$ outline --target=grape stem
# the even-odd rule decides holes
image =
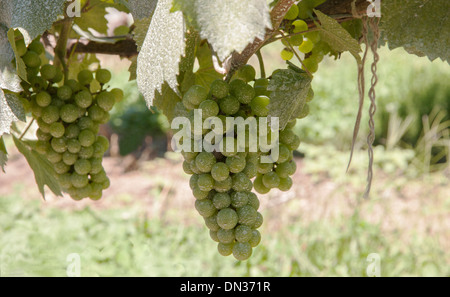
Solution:
[[[34,117],[26,127],[19,137],[19,141],[20,139],[21,141],[26,134],[34,122],[35,120]]]
[[[285,40],[287,43],[289,47],[299,61],[303,67],[304,69],[311,78],[313,78],[313,76],[312,74],[307,68],[304,64],[302,60],[289,41],[281,30],[279,32]]]
[[[260,72],[261,78],[266,78],[265,68],[263,58],[261,52],[261,50],[259,50],[256,52],[256,56],[257,56],[260,68]]]
[[[67,42],[69,37],[72,24],[72,19],[70,18],[65,18],[66,21],[62,25],[57,44],[55,48],[55,66],[59,66],[60,65],[63,67],[65,80],[67,80],[68,74],[68,69],[65,58],[66,56],[67,46]]]

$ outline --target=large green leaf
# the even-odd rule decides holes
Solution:
[[[148,106],[152,105],[156,90],[161,94],[163,85],[165,81],[172,90],[178,93],[177,83],[177,76],[179,72],[179,65],[181,58],[185,52],[184,20],[181,12],[177,12],[171,13],[172,0],[159,0],[151,21],[147,34],[139,54],[137,62],[137,81],[139,89],[144,96]]]
[[[3,137],[0,136],[0,167],[4,173],[5,171],[5,169],[6,163],[8,159],[6,147],[4,142]]]
[[[18,121],[24,121],[26,120],[25,116],[25,112],[22,104],[19,99],[15,93],[5,92],[0,88],[0,137],[4,134],[10,134],[10,128],[12,123]]]
[[[57,196],[62,196],[61,189],[59,184],[55,177],[56,173],[53,168],[52,164],[42,155],[41,155],[35,151],[28,148],[29,143],[26,143],[20,140],[15,137],[13,137],[15,145],[21,154],[25,157],[27,161],[34,173],[35,179],[39,190],[45,200],[45,195],[44,186],[47,185],[50,190]]]
[[[63,14],[63,10],[66,0],[0,0],[0,24],[3,24],[9,28],[23,28],[28,34],[28,40],[32,40],[42,33],[46,30],[51,28],[52,24],[56,20],[58,16]]]
[[[13,65],[12,61],[14,58],[14,51],[9,42],[8,37],[8,28],[0,26],[0,89],[7,89],[14,92],[18,92],[22,89],[20,85],[21,81],[17,74],[16,68]]]
[[[128,5],[131,13],[134,19],[134,20],[147,18],[151,18],[156,8],[157,2],[159,1],[155,0],[128,0]]]
[[[304,72],[297,71],[293,69],[284,69],[276,72],[272,77],[269,83],[268,90],[271,91],[269,108],[269,118],[278,117],[279,121],[280,129],[284,129],[287,123],[296,116],[297,112],[302,109],[306,102],[306,98],[311,85],[311,77]]]
[[[330,17],[317,10],[314,10],[320,22],[319,32],[322,41],[328,43],[332,50],[339,52],[343,52],[348,51],[354,56],[358,63],[361,63],[361,58],[359,54],[361,52],[361,48],[357,40],[352,37],[349,32],[340,25],[337,21]]]
[[[204,42],[198,49],[196,54],[199,65],[199,69],[195,73],[195,84],[200,85],[208,89],[214,80],[223,78],[223,75],[218,73],[215,69],[213,63],[211,50],[208,43]]]
[[[420,56],[427,56],[431,61],[440,58],[445,61],[449,61],[450,55],[449,47],[450,43],[450,1],[446,0],[431,0],[427,1],[421,0],[391,0],[389,1],[381,1],[382,5],[381,14],[381,28],[384,33],[384,37],[388,43],[389,48],[393,49],[399,47],[403,47],[410,53]]]
[[[269,7],[266,0],[248,0],[244,1],[240,0],[175,0],[173,10],[181,10],[192,24],[196,26],[200,32],[201,37],[208,40],[219,57],[222,61],[234,51],[241,52],[249,43],[253,42],[255,38],[263,39],[267,29],[272,27],[269,10]]]

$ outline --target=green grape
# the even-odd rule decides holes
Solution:
[[[40,126],[36,131],[36,136],[38,140],[42,141],[46,141],[46,142],[50,141],[52,137],[51,134],[44,132]],[[48,131],[50,131],[49,129]]]
[[[289,161],[277,165],[275,171],[281,179],[282,178],[286,178],[294,174],[296,170],[297,167],[295,162],[293,161]]]
[[[62,106],[60,110],[60,114],[61,120],[65,122],[66,123],[71,123],[75,122],[78,118],[78,111],[79,113],[78,107],[72,104],[67,104],[63,106]]]
[[[245,167],[243,171],[242,172],[246,174],[248,178],[252,178],[256,176],[257,172],[257,166],[253,163],[247,162]]]
[[[219,253],[223,256],[228,256],[232,254],[233,250],[234,244],[230,243],[231,244],[218,243],[218,244],[217,248]]]
[[[292,187],[293,183],[292,179],[289,177],[285,177],[287,178],[280,178],[280,182],[278,186],[278,190],[279,189],[282,191],[288,191]]]
[[[202,174],[200,174],[198,178],[198,187],[203,191],[211,191],[214,187],[214,180],[210,174],[204,173]]]
[[[233,184],[232,188],[236,191],[247,191],[247,192],[251,191],[252,187],[252,181],[243,173],[242,172],[235,174],[232,178]]]
[[[285,129],[293,129],[295,126],[297,122],[297,120],[295,119],[293,119],[289,121],[286,126]]]
[[[303,65],[302,69],[307,69],[309,72],[314,73],[318,70],[318,62],[315,60],[311,58],[306,58],[308,59],[303,60]]]
[[[254,87],[262,87],[267,88],[269,84],[269,80],[266,78],[262,78],[255,80]]]
[[[38,67],[41,65],[41,60],[39,56],[36,52],[28,50],[27,52],[22,58],[26,66],[31,68]]]
[[[63,137],[59,138],[52,138],[51,142],[51,146],[53,149],[55,151],[59,153],[64,153],[67,149],[67,142],[65,138]]]
[[[308,103],[312,101],[314,97],[314,92],[312,88],[310,88],[307,95],[306,99],[306,103],[307,101]]]
[[[238,173],[242,171],[243,171],[246,166],[246,159],[238,154],[238,155],[232,157],[228,157],[226,160],[226,164],[228,167],[231,173]]]
[[[89,117],[88,116],[84,116],[80,118],[79,119],[77,123],[78,127],[82,130],[88,129],[92,130],[93,129],[95,125],[93,120]]]
[[[291,150],[285,146],[286,145],[281,144],[279,146],[279,156],[277,162],[277,163],[281,163],[285,162],[289,160],[291,156]]]
[[[263,163],[259,162],[257,165],[257,172],[261,174],[264,174],[272,171],[273,167],[273,164],[271,163]]]
[[[292,36],[291,36],[289,40],[292,46],[298,46],[302,45],[302,44],[304,40],[302,35],[294,35]]]
[[[116,102],[114,96],[112,95],[108,92],[104,91],[97,95],[96,98],[98,106],[107,112],[111,110]]]
[[[301,119],[305,118],[309,113],[309,106],[310,105],[306,104],[305,105],[299,114],[296,115],[296,118]]]
[[[228,95],[230,88],[227,82],[224,81],[220,79],[216,79],[218,80],[213,81],[211,85],[210,90],[211,94],[216,98],[220,99],[224,98]]]
[[[242,207],[248,203],[248,194],[245,192],[233,192],[231,195],[231,205],[235,208],[237,208]]]
[[[88,174],[89,174],[92,168],[91,165],[90,161],[86,159],[80,159],[75,162],[74,167],[75,172],[81,175]]]
[[[204,217],[205,224],[210,231],[212,231],[217,232],[220,228],[220,227],[217,222],[217,213],[209,217],[205,218]]]
[[[47,88],[48,84],[42,77],[31,77],[33,78],[29,79],[30,84],[34,91],[36,92]]]
[[[294,54],[291,49],[287,48],[284,48],[281,52],[280,54],[282,59],[286,61],[289,60],[291,60],[293,58]]]
[[[80,128],[75,124],[70,124],[70,125],[66,127],[65,132],[65,137],[69,139],[79,138],[78,137],[78,136],[80,132]]]
[[[293,4],[286,14],[284,18],[288,20],[293,20],[297,18],[299,11],[299,7],[297,5]]]
[[[191,170],[190,163],[188,161],[184,160],[182,164],[183,171],[187,174],[191,175],[195,173]]]
[[[232,188],[233,182],[231,176],[228,177],[228,178],[222,181],[215,181],[214,186],[214,190],[216,190],[218,192],[227,192]]]
[[[95,78],[100,84],[104,84],[108,83],[111,79],[111,72],[105,69],[98,69],[95,74]]]
[[[59,108],[55,106],[51,105],[46,107],[42,110],[42,115],[41,117],[44,122],[48,124],[51,124],[55,122],[59,119]]]
[[[73,187],[78,188],[82,188],[86,186],[89,182],[89,179],[87,175],[81,175],[75,172],[72,174],[70,179],[73,186]]]
[[[288,149],[290,149],[292,151],[296,150],[299,146],[301,142],[300,137],[296,135],[295,134],[294,138],[291,143],[287,144]]]
[[[59,162],[62,161],[62,154],[57,152],[51,147],[47,150],[46,154],[47,160],[54,164]]]
[[[184,94],[183,98],[183,102],[185,100],[191,104],[195,106],[197,106],[203,101],[207,99],[208,93],[207,89],[199,85],[195,85],[191,87],[190,87],[188,91]]]
[[[52,100],[52,99],[49,93],[44,91],[42,91],[36,95],[36,102],[39,106],[44,107],[45,107],[49,106]]]
[[[311,52],[314,46],[314,43],[308,39],[304,39],[302,43],[299,47],[300,52],[304,53],[308,53]]]
[[[237,224],[239,219],[238,215],[236,211],[230,208],[225,208],[220,210],[217,214],[217,222],[221,229],[230,230],[234,228]]]
[[[49,149],[50,147],[50,145],[48,141],[38,140],[35,145],[35,150],[39,153],[43,155],[45,155]]]
[[[280,131],[279,135],[279,139],[281,143],[286,144],[288,144],[293,142],[295,137],[295,133],[291,130],[289,129],[285,129],[281,131]]]
[[[265,174],[264,174],[262,178],[262,181],[265,187],[270,189],[278,187],[280,182],[280,178],[277,174],[276,172],[270,172]]]
[[[86,147],[84,147],[82,146],[78,154],[79,154],[79,157],[83,159],[91,159],[89,158],[93,157],[94,152],[94,148],[92,146]]]
[[[237,209],[237,214],[239,219],[238,222],[243,225],[245,225],[252,226],[254,223],[257,217],[257,211],[249,205],[246,205]]]
[[[44,65],[40,68],[41,77],[46,80],[51,81],[56,75],[57,71],[55,66],[48,64]]]
[[[255,96],[255,91],[252,86],[246,84],[241,87],[240,87],[233,89],[232,88],[232,93],[241,104],[249,104]]]
[[[67,142],[67,149],[70,153],[75,154],[79,153],[81,149],[81,145],[79,141],[76,139],[69,139]]]
[[[73,94],[77,93],[77,92],[81,91],[82,87],[82,85],[77,81],[73,79],[70,79],[65,82],[65,85],[71,88]]]
[[[47,123],[43,122],[42,118],[41,118],[43,110],[43,108],[37,104],[36,100],[36,96],[34,94],[31,99],[30,105],[31,111],[32,114],[34,118],[38,118],[38,120],[39,120],[47,125],[48,125]]]
[[[50,133],[53,137],[57,138],[61,138],[65,133],[65,129],[64,125],[60,122],[55,122],[50,125]]]
[[[252,229],[249,227],[245,225],[238,225],[235,229],[235,235],[236,241],[241,242],[249,242],[252,237]]]
[[[257,230],[252,230],[252,235],[249,241],[248,241],[251,246],[254,247],[258,246],[261,241],[261,235],[259,231]]]
[[[92,174],[96,174],[100,173],[103,169],[102,163],[102,159],[100,158],[92,158],[88,160],[91,164],[91,171],[88,173]]]
[[[211,171],[212,167],[216,162],[216,160],[213,153],[203,152],[201,152],[196,156],[195,161],[196,166],[201,172],[206,173]]]
[[[260,194],[266,194],[271,190],[265,186],[262,181],[262,176],[257,176],[255,179],[253,184],[255,191],[259,193]]]
[[[252,65],[247,64],[243,66],[238,70],[237,75],[243,80],[248,83],[249,82],[255,80],[256,74],[256,72]]]
[[[58,175],[57,178],[60,185],[62,189],[67,189],[71,187],[72,187],[71,178],[71,173],[63,173],[65,174]]]
[[[191,161],[189,163],[191,171],[195,173],[193,174],[201,174],[202,172],[198,169],[196,165],[195,160]]]
[[[202,115],[203,119],[209,118],[210,117],[214,117],[218,115],[219,111],[219,107],[217,103],[215,101],[211,100],[206,100],[202,102],[201,102],[198,108],[202,110]]]
[[[56,68],[56,74],[52,80],[51,78],[51,82],[56,83],[58,83],[63,80],[64,75],[61,69],[60,68]]]
[[[237,98],[236,98],[233,96],[227,96],[219,101],[220,111],[227,115],[232,115],[238,112],[240,108],[240,103]]]
[[[249,242],[238,242],[233,246],[232,251],[233,255],[237,260],[242,261],[246,260],[251,257],[252,253],[252,248]]]
[[[25,44],[25,42],[23,38],[20,39],[15,41],[16,50],[17,52],[20,57],[24,56],[27,52],[27,48]]]
[[[39,55],[43,54],[45,51],[45,49],[43,45],[40,41],[36,39],[29,44],[28,48],[29,50],[34,52],[38,54]]]
[[[103,170],[96,174],[91,174],[91,181],[95,183],[103,184],[103,183],[108,181],[108,178],[105,171]]]
[[[78,136],[78,139],[81,145],[85,147],[89,147],[93,145],[96,139],[96,135],[90,130],[82,130]]]
[[[210,199],[204,199],[200,200],[196,200],[195,203],[195,207],[196,209],[202,217],[209,217],[215,214],[216,212],[217,211],[212,202]]]
[[[219,242],[226,244],[233,243],[235,239],[234,229],[219,229],[217,232],[217,236],[219,240]]]
[[[254,229],[257,229],[261,227],[263,223],[263,217],[261,213],[259,212],[258,211],[254,222],[252,226],[250,226]]]
[[[192,190],[193,194],[194,197],[198,200],[202,200],[207,198],[209,194],[209,191],[204,191],[200,190],[200,189],[197,184]]]
[[[216,209],[223,209],[229,207],[231,203],[231,199],[229,194],[227,193],[216,193],[213,198],[212,201]]]
[[[70,171],[70,166],[61,161],[59,162],[54,164],[54,169],[57,174],[64,174]]]
[[[306,22],[302,20],[296,20],[291,24],[294,26],[293,33],[305,32],[306,31],[309,29],[308,26]]]
[[[260,202],[256,194],[252,192],[249,192],[248,195],[248,205],[249,205],[256,210],[258,210],[260,206]]]
[[[219,162],[218,162],[214,164],[211,169],[211,174],[214,180],[217,181],[222,181],[226,180],[229,176],[230,171],[228,167],[225,163]]]
[[[220,242],[218,237],[217,235],[217,231],[210,230],[209,232],[210,236],[211,239],[216,242]]]
[[[92,82],[93,78],[93,75],[91,71],[86,69],[79,72],[77,77],[80,84],[84,86],[88,85]]]
[[[250,104],[250,106],[254,115],[260,117],[265,117],[268,115],[269,111],[267,107],[268,106],[270,102],[270,98],[266,96],[258,96],[254,98],[253,98]]]
[[[236,155],[237,153],[237,141],[232,137],[224,137],[221,141],[219,145],[220,151],[222,154],[223,155],[227,157],[232,157]]]
[[[72,88],[69,86],[65,85],[60,87],[59,87],[57,91],[57,95],[59,99],[66,101],[64,100],[69,100],[72,96]]]
[[[116,102],[118,102],[122,101],[124,97],[124,93],[121,89],[117,88],[112,88],[114,89],[110,90],[110,94],[114,97]]]
[[[83,108],[87,108],[91,106],[93,101],[91,93],[87,90],[82,90],[76,94],[74,98],[75,102],[79,107]]]
[[[96,122],[98,122],[100,123],[104,121],[106,116],[109,114],[105,112],[105,111],[96,105],[92,105],[88,110],[88,114],[91,119]]]
[[[198,187],[198,176],[197,174],[193,174],[190,178],[189,183],[189,185],[192,191],[195,187]]]
[[[64,163],[70,166],[75,164],[75,163],[78,159],[78,154],[69,152],[70,151],[67,151],[63,153],[62,159]]]

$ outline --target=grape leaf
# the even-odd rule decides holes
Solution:
[[[160,0],[157,5],[145,39],[139,54],[137,62],[137,81],[139,89],[144,96],[148,106],[152,105],[156,90],[161,94],[163,85],[165,81],[171,89],[178,93],[177,84],[177,76],[179,72],[179,63],[181,58],[185,53],[184,22],[182,12],[177,12],[171,13],[170,9],[172,5],[172,0]]]
[[[16,66],[17,75],[24,81],[28,81],[27,76],[26,66],[22,58],[17,52],[16,46],[15,43],[15,37],[14,29],[11,28],[8,32],[7,34],[8,36],[8,40],[13,51],[15,56]]]
[[[255,38],[263,39],[266,32],[266,28],[272,28],[268,4],[266,0],[229,0],[225,1],[221,0],[176,0],[174,4],[173,10],[182,10],[188,20],[192,20],[192,24],[196,26],[200,32],[201,37],[208,40],[219,57],[222,61],[234,51],[241,52],[249,43],[253,42]]]
[[[147,18],[151,18],[156,8],[158,0],[128,0],[128,5],[131,13],[134,19],[134,20]]]
[[[62,15],[64,6],[67,0],[54,0],[50,1],[46,0],[0,0],[0,23],[2,23],[9,28],[23,28],[27,33],[29,40],[32,40],[52,26],[53,22],[57,19],[58,15]]]
[[[16,94],[8,92],[5,93],[3,89],[0,89],[0,136],[6,133],[9,134],[10,132],[10,128],[12,123],[18,121],[24,121],[26,120],[25,116],[25,112],[22,104]]]
[[[290,69],[282,69],[273,74],[267,89],[271,91],[269,108],[269,119],[273,117],[278,117],[279,121],[280,129],[284,129],[286,125],[291,119],[295,118],[296,112],[302,109],[306,102],[306,98],[311,85],[312,79],[305,72],[301,72]]]
[[[218,73],[215,69],[212,60],[211,49],[205,41],[197,50],[197,58],[199,65],[199,69],[195,73],[195,84],[200,85],[208,89],[213,81],[217,79],[222,79],[223,75]]]
[[[5,169],[6,163],[8,159],[6,147],[4,142],[3,137],[0,137],[0,166],[3,172],[5,173]]]
[[[343,52],[348,51],[354,56],[358,63],[362,62],[361,58],[359,54],[361,52],[361,48],[357,40],[352,37],[349,32],[342,27],[337,21],[317,10],[314,10],[320,22],[319,33],[321,37],[321,40],[329,44],[332,49],[338,52]]]
[[[58,196],[62,196],[61,189],[59,184],[55,177],[56,173],[53,168],[52,164],[42,155],[33,150],[30,150],[27,145],[33,145],[32,141],[26,143],[20,140],[13,136],[14,143],[21,154],[25,157],[27,161],[34,173],[36,182],[40,192],[45,200],[45,194],[44,187],[46,184],[54,194]]]
[[[431,61],[440,58],[444,61],[449,61],[450,57],[449,45],[450,43],[450,20],[449,16],[450,6],[450,1],[446,0],[435,0],[431,1],[415,0],[399,0],[395,1],[382,1],[382,5],[381,9],[382,17],[380,26],[390,49],[400,47],[404,47],[407,52],[421,56],[427,56]]]
[[[14,92],[18,92],[22,89],[20,85],[21,80],[17,75],[16,69],[13,65],[12,61],[14,58],[14,53],[13,49],[10,44],[8,39],[7,28],[0,26],[0,89],[7,89]]]
[[[88,5],[85,9],[87,10],[83,12],[82,17],[76,17],[73,22],[80,27],[83,31],[89,31],[88,28],[92,28],[99,33],[103,34],[107,34],[107,28],[108,30],[107,21],[105,17],[107,13],[105,8],[110,6],[112,4],[109,4],[100,0],[90,0]],[[84,5],[82,2],[82,8]]]
[[[175,93],[167,83],[164,83],[161,94],[156,94],[155,98],[154,103],[153,105],[167,117],[170,123],[172,121],[174,114],[173,114],[176,103],[181,102],[181,98]]]

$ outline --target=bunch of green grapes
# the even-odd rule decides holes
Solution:
[[[266,193],[272,188],[278,188],[286,192],[292,185],[292,181],[289,176],[295,172],[295,164],[292,151],[296,149],[299,144],[299,139],[291,130],[295,122],[291,122],[288,128],[280,132],[280,151],[279,158],[269,163],[261,163],[261,155],[270,153],[270,150],[264,150],[250,151],[247,140],[244,147],[238,147],[236,139],[235,127],[228,125],[226,119],[240,117],[244,119],[263,117],[267,117],[269,111],[267,107],[270,102],[270,93],[267,89],[269,81],[265,79],[255,79],[255,71],[251,65],[245,65],[238,72],[230,83],[218,79],[212,83],[209,90],[199,85],[193,85],[183,96],[182,101],[175,106],[175,116],[184,116],[193,121],[194,117],[194,110],[201,110],[203,119],[219,118],[225,128],[219,132],[209,129],[191,132],[191,143],[205,140],[205,135],[212,131],[218,136],[219,141],[214,150],[191,151],[181,151],[184,158],[183,168],[186,173],[191,175],[190,184],[195,199],[195,208],[203,218],[213,240],[218,242],[218,250],[221,255],[227,256],[232,254],[238,260],[246,260],[251,256],[253,248],[261,242],[261,234],[257,229],[263,224],[263,215],[258,211],[260,202],[256,194],[252,192],[253,186],[258,193]],[[234,146],[227,145],[234,143]]]
[[[39,127],[36,132],[37,140],[34,149],[39,153],[45,156],[52,163],[62,189],[66,192],[75,200],[80,200],[88,197],[94,200],[100,199],[103,191],[109,187],[110,182],[102,165],[102,159],[109,146],[109,142],[107,138],[98,134],[100,124],[106,123],[109,119],[109,112],[113,107],[116,101],[121,100],[123,93],[118,89],[107,91],[104,86],[111,78],[111,73],[105,69],[98,69],[95,73],[95,78],[101,86],[101,90],[93,94],[90,90],[90,86],[94,79],[94,73],[89,70],[83,70],[78,73],[77,80],[64,78],[62,71],[56,66],[49,64],[42,65],[41,56],[44,52],[44,46],[36,39],[25,50],[21,50],[22,58],[27,68],[28,82],[21,82],[24,89],[23,95],[28,98],[31,112]]]
[[[320,0],[303,0],[296,5],[294,4],[289,10],[285,16],[282,26],[283,31],[289,36],[281,40],[285,47],[281,52],[281,56],[283,60],[290,60],[293,58],[294,54],[290,46],[297,48],[300,52],[304,54],[303,69],[307,69],[309,72],[313,73],[318,70],[318,65],[329,51],[328,46],[322,42],[318,31],[311,31],[308,26],[305,20],[309,19],[312,14],[312,9],[324,2]]]

